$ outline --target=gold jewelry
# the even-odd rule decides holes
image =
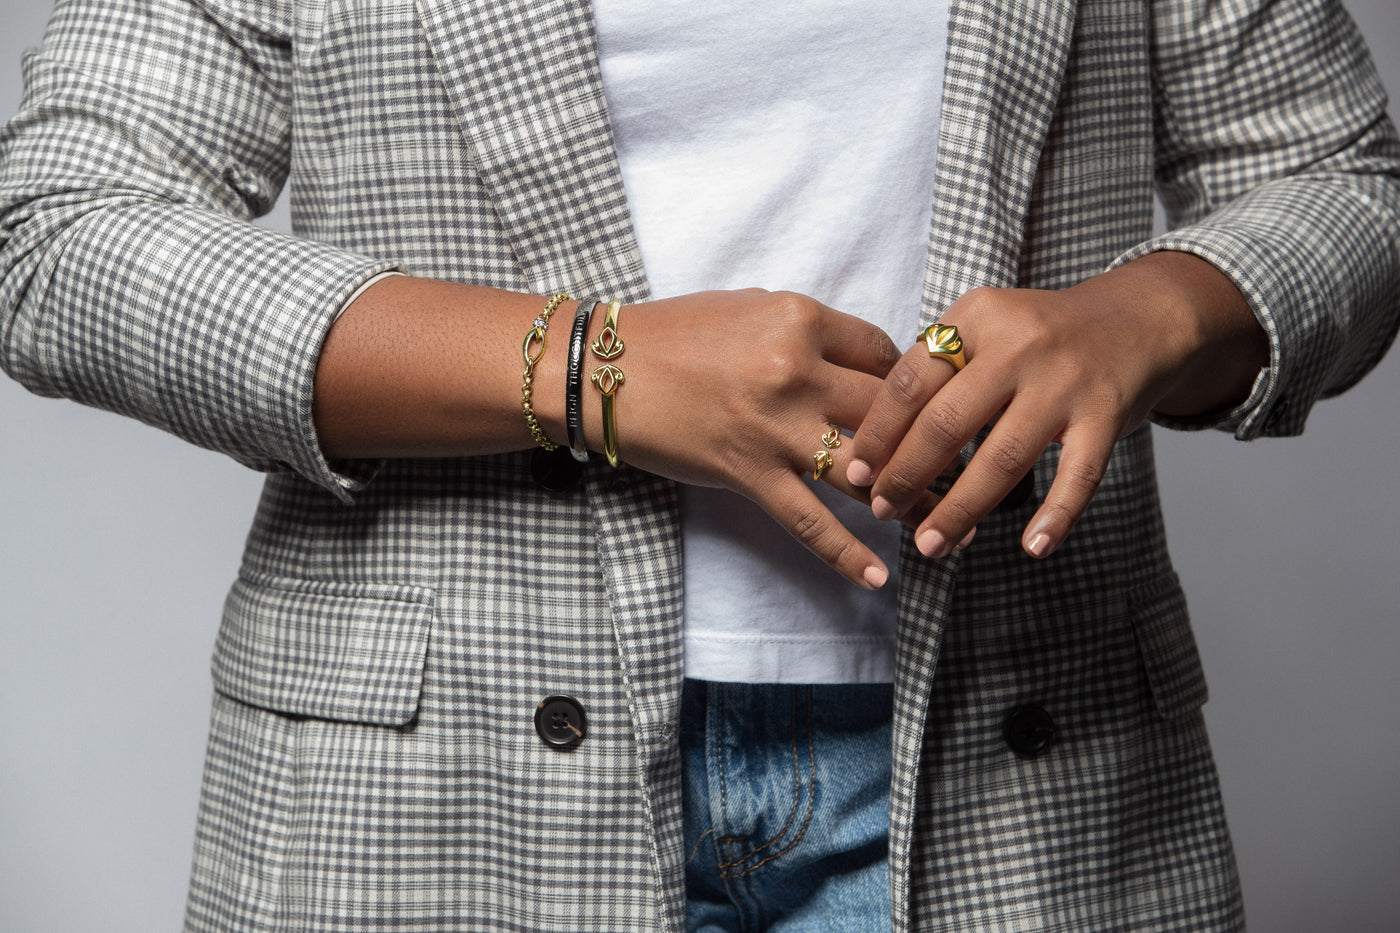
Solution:
[[[830,449],[835,449],[840,447],[842,443],[839,430],[836,426],[831,426],[829,431],[822,436],[822,442],[824,446]]]
[[[615,394],[625,381],[625,373],[610,361],[622,355],[626,347],[615,329],[622,301],[614,300],[608,304],[604,320],[604,328],[590,346],[592,353],[605,363],[591,373],[591,381],[602,392],[602,416],[605,454],[612,468],[619,468],[621,463],[618,453],[618,444],[615,411]]]
[[[544,353],[546,346],[546,333],[550,317],[561,303],[570,299],[567,294],[560,292],[551,296],[542,312],[534,320],[522,346],[525,367],[522,386],[522,405],[527,425],[533,439],[548,452],[559,447],[546,436],[532,406],[533,378],[534,367]]]
[[[956,371],[961,371],[966,365],[966,360],[963,342],[955,325],[932,324],[919,335],[925,341],[930,357],[940,357],[950,363]]]
[[[834,459],[828,450],[820,450],[813,453],[812,458],[814,463],[813,474],[814,481],[819,481],[824,472],[834,464]]]

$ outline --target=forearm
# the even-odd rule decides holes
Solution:
[[[469,456],[533,448],[521,403],[524,339],[548,298],[478,286],[395,275],[372,285],[347,308],[330,331],[322,349],[315,376],[314,417],[323,452],[334,458]],[[545,350],[533,370],[532,405],[550,440],[565,444],[564,387],[569,333],[577,301],[561,302],[551,319]],[[599,403],[584,393],[585,436],[596,444],[600,438]],[[593,323],[591,337],[601,328],[601,313]]]

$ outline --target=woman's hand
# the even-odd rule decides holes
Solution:
[[[961,373],[918,343],[894,366],[854,438],[847,475],[852,485],[870,488],[873,512],[883,520],[921,516],[915,539],[922,554],[944,557],[1023,477],[1052,442],[1062,444],[1057,474],[1044,500],[1023,533],[1022,546],[1031,556],[1046,557],[1065,540],[1100,484],[1116,441],[1140,425],[1151,410],[1184,417],[1223,410],[1243,399],[1268,356],[1267,340],[1243,297],[1222,272],[1188,253],[1155,252],[1064,291],[977,288],[952,304],[940,322],[958,326],[968,361]],[[942,501],[922,517],[927,488],[976,433],[995,418],[997,422]]]
[[[849,580],[871,590],[887,581],[888,570],[875,554],[842,525],[821,502],[812,488],[813,453],[826,450],[834,461],[821,478],[865,503],[869,496],[845,480],[849,437],[839,448],[829,449],[821,440],[832,424],[852,431],[864,418],[900,351],[878,327],[793,293],[750,290],[696,294],[623,307],[617,328],[627,347],[617,363],[627,376],[616,398],[620,455],[629,464],[689,484],[727,487],[755,501],[790,533]],[[587,398],[585,434],[592,448],[601,447],[601,430]]]

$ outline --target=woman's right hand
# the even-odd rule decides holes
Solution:
[[[622,307],[617,330],[627,348],[617,363],[627,376],[615,399],[620,455],[629,464],[689,484],[726,487],[756,502],[792,535],[849,580],[869,590],[883,585],[890,574],[878,557],[838,521],[811,488],[814,452],[827,451],[835,461],[821,479],[864,503],[869,492],[850,485],[844,476],[847,445],[829,450],[821,440],[832,424],[852,432],[861,422],[900,352],[880,328],[796,293],[753,290],[700,293]],[[602,447],[598,393],[585,385],[585,434],[592,448]],[[600,314],[595,315],[593,334],[601,330]]]

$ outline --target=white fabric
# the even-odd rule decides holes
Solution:
[[[930,222],[948,4],[901,0],[856,4],[832,0],[798,3],[721,0],[700,4],[670,0],[594,0],[602,74],[628,200],[653,295],[659,298],[708,289],[759,287],[798,291],[876,323],[905,347],[915,336]],[[752,503],[725,491],[682,486],[685,563],[685,674],[699,679],[754,682],[879,682],[893,678],[895,578],[876,594],[862,591],[837,576]],[[867,508],[818,483],[824,501],[896,571],[899,527],[875,521]],[[813,450],[825,425],[811,425]]]

